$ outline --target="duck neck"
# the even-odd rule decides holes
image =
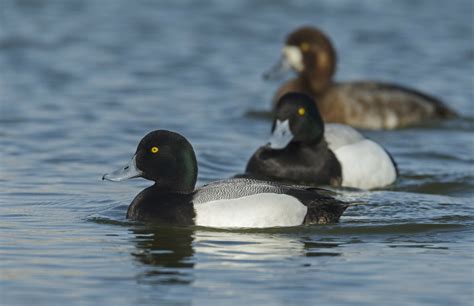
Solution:
[[[190,194],[194,192],[194,185],[192,186],[182,186],[176,187],[176,185],[174,185],[164,184],[158,181],[155,181],[155,184],[149,187],[151,189],[155,191],[156,192],[164,193],[183,194]]]
[[[336,54],[329,41],[324,41],[324,48],[318,49],[309,60],[305,62],[306,67],[305,68],[300,75],[303,79],[306,84],[307,88],[310,88],[313,94],[317,96],[323,93],[326,89],[330,87],[332,83],[332,79],[335,73],[336,69]]]
[[[325,92],[331,85],[332,84],[332,80],[331,76],[325,75],[320,75],[316,73],[307,73],[303,72],[299,77],[299,81],[300,81],[304,88],[309,88],[309,91],[314,94],[313,95],[317,97],[318,96]]]
[[[314,138],[316,139],[301,141],[296,141],[292,142],[287,146],[291,149],[299,149],[304,147],[309,148],[313,150],[320,151],[328,150],[328,146],[324,138]]]

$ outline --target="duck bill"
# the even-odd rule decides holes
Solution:
[[[291,66],[285,55],[282,55],[279,61],[271,68],[263,74],[263,79],[269,81],[273,81],[278,80],[282,78],[291,70]]]
[[[290,129],[289,123],[289,119],[285,120],[286,121],[281,121],[277,119],[276,121],[275,128],[268,142],[268,146],[272,149],[282,149],[286,147],[292,140],[294,137]]]
[[[114,181],[115,182],[121,181],[125,180],[142,176],[142,171],[139,170],[136,165],[136,154],[127,165],[121,168],[109,173],[104,174],[102,178],[102,180]]]
[[[266,80],[276,80],[280,79],[286,75],[289,71],[293,69],[297,72],[301,72],[304,68],[303,61],[303,56],[301,52],[298,47],[294,46],[285,46],[282,50],[282,55],[278,63],[275,65],[268,71],[263,74],[263,78]]]

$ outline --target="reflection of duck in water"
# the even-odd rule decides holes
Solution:
[[[194,254],[193,245],[193,230],[189,228],[157,227],[147,227],[143,228],[132,228],[135,237],[134,241],[136,244],[137,251],[132,253],[135,258],[142,263],[147,265],[156,266],[156,268],[150,269],[143,276],[152,282],[156,276],[158,282],[163,283],[174,283],[178,282],[187,283],[191,282],[190,276],[184,269],[188,268],[193,269],[194,263],[191,259]]]
[[[136,245],[140,252],[134,254],[138,259],[144,263],[154,265],[160,265],[166,267],[191,267],[194,265],[186,260],[194,254],[194,252],[192,247],[194,230],[185,227],[181,228],[165,227],[146,227],[133,229],[133,232],[136,237]]]
[[[333,76],[336,70],[336,53],[328,37],[316,28],[310,27],[302,27],[291,33],[287,38],[281,63],[267,74],[266,78],[274,78],[291,68],[298,73],[297,77],[286,82],[278,89],[273,101],[273,109],[281,96],[290,91],[304,92],[313,96],[325,122],[348,124],[358,128],[377,129],[393,129],[427,121],[427,120],[452,118],[456,116],[455,112],[443,104],[439,99],[413,89],[394,84],[371,81],[333,82]]]
[[[299,187],[289,187],[275,183],[242,178],[215,182],[196,189],[197,163],[194,151],[190,143],[182,135],[164,130],[159,130],[150,133],[142,139],[130,164],[114,172],[104,175],[104,179],[118,181],[136,177],[142,177],[155,181],[154,185],[144,190],[135,197],[127,212],[127,218],[142,221],[151,221],[170,224],[195,225],[214,227],[264,227],[297,226],[303,224],[328,223],[337,222],[348,205],[327,195],[327,192]]]
[[[288,235],[287,229],[283,229],[281,235],[273,231],[269,233],[265,232],[259,232],[251,233],[247,232],[225,231],[207,231],[197,230],[195,233],[195,239],[194,243],[196,253],[214,257],[214,262],[221,266],[227,261],[234,263],[240,262],[245,263],[246,260],[253,262],[251,263],[283,260],[300,256],[335,256],[340,255],[339,244],[326,241],[329,238],[325,237],[325,241],[313,240],[307,237],[302,238],[300,235]],[[321,228],[318,228],[318,233],[320,233]]]

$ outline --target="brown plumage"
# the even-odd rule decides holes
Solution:
[[[339,82],[333,82],[333,76],[336,70],[336,53],[328,37],[316,28],[308,27],[303,27],[288,35],[285,48],[291,47],[293,53],[299,51],[301,55],[291,57],[285,54],[287,65],[298,73],[297,77],[286,82],[278,89],[273,100],[273,107],[280,97],[286,93],[296,91],[306,93],[313,97],[325,121],[348,124],[358,128],[377,129],[391,129],[403,127],[435,119],[446,119],[455,117],[456,113],[443,104],[439,99],[413,89],[394,84],[371,81]]]

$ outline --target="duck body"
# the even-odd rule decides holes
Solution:
[[[128,209],[127,218],[136,221],[149,221],[161,224],[184,225],[192,225],[221,228],[257,228],[295,226],[306,224],[321,224],[337,222],[344,211],[348,206],[333,198],[303,187],[289,187],[270,182],[241,178],[237,178],[216,182],[203,186],[192,193],[188,194],[160,191],[156,186],[152,186],[139,193],[132,202]]]
[[[326,124],[325,142],[319,146],[298,144],[290,144],[282,150],[275,150],[267,146],[259,148],[250,159],[247,165],[246,172],[251,173],[253,177],[314,186],[325,185],[349,187],[364,189],[378,188],[392,184],[396,180],[398,171],[393,159],[388,152],[375,142],[364,137],[354,129],[346,125],[336,124]]]
[[[311,97],[301,93],[288,93],[281,98],[277,106],[272,138],[271,136],[269,144],[261,147],[254,153],[247,164],[246,173],[251,177],[276,180],[315,186],[320,185],[326,185],[350,187],[365,189],[378,188],[392,184],[396,180],[398,173],[396,165],[392,157],[383,147],[371,140],[366,138],[350,126],[339,124],[324,124]],[[286,140],[281,142],[277,139],[285,137]],[[290,123],[285,125],[281,121]]]
[[[292,182],[297,184],[314,185],[312,186],[324,185],[341,186],[342,182],[342,174],[341,165],[334,153],[329,148],[326,142],[315,145],[306,145],[299,143],[291,143],[281,150],[275,150],[267,146],[260,147],[253,155],[248,162],[246,172],[251,173],[256,177],[263,179],[269,179]]]
[[[320,224],[337,222],[348,205],[328,195],[327,191],[317,189],[294,186],[285,186],[277,183],[243,178],[237,178],[214,182],[195,189],[197,173],[197,165],[194,151],[185,138],[178,134],[162,130],[150,133],[142,139],[133,158],[128,165],[116,171],[104,175],[103,180],[118,181],[136,177],[142,177],[155,181],[154,185],[143,190],[137,195],[128,208],[127,218],[131,220],[176,225],[192,225],[222,228],[258,228],[296,226],[304,224]]]
[[[274,107],[280,97],[286,93],[296,91],[306,93],[314,97],[318,107],[325,122],[332,123],[341,123],[364,129],[392,129],[410,126],[422,122],[443,119],[456,118],[456,113],[447,107],[438,99],[410,88],[394,84],[370,81],[360,81],[333,83],[321,92],[316,92],[304,81],[298,78],[284,83],[278,90],[273,103]]]
[[[397,166],[393,158],[388,151],[374,141],[366,138],[361,134],[350,126],[339,124],[327,124],[325,131],[325,138],[328,143],[329,148],[334,154],[341,167],[342,175],[341,186],[353,187],[363,189],[370,189],[383,187],[391,184],[396,181],[398,174]]]
[[[283,56],[278,66],[265,74],[268,79],[277,77],[287,70],[292,69],[297,73],[297,77],[286,82],[279,87],[273,99],[273,110],[280,97],[289,92],[303,92],[314,98],[324,121],[330,123],[344,123],[358,128],[373,129],[395,129],[434,120],[455,118],[457,114],[437,98],[414,89],[396,84],[373,81],[334,82],[333,78],[336,71],[337,58],[336,53],[329,38],[321,31],[312,27],[302,27],[289,34],[283,49]]]
[[[194,195],[193,201],[196,214],[195,224],[200,226],[221,227],[235,227],[258,228],[281,226],[296,226],[304,224],[323,224],[337,222],[342,214],[348,206],[330,196],[326,195],[324,190],[310,189],[303,187],[282,185],[274,182],[242,178],[234,178],[209,184],[198,189]]]

